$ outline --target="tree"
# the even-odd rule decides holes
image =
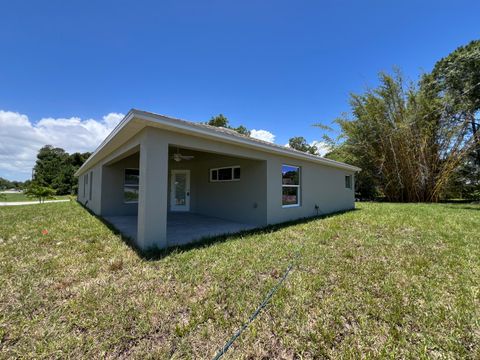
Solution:
[[[229,122],[227,118],[222,114],[220,114],[212,118],[206,123],[211,126],[220,127],[229,128]]]
[[[40,186],[36,184],[33,184],[25,190],[25,195],[29,197],[36,198],[38,199],[40,203],[44,203],[45,199],[49,199],[53,198],[55,194],[55,190],[49,187],[45,186]]]
[[[68,155],[64,149],[54,147],[50,145],[46,145],[40,149],[37,155],[37,159],[34,168],[34,182],[40,186],[49,186],[57,188],[60,182],[59,179],[59,174],[68,158]]]
[[[315,155],[318,154],[318,148],[314,145],[309,145],[307,142],[305,138],[300,136],[301,137],[294,137],[289,139],[289,146],[294,149],[300,151]]]
[[[437,201],[445,196],[449,183],[454,175],[454,171],[465,159],[472,144],[468,138],[466,125],[451,114],[443,111],[442,99],[434,96],[428,91],[411,83],[406,85],[399,71],[395,71],[394,76],[382,72],[379,77],[380,84],[377,88],[369,89],[363,94],[352,94],[351,101],[353,120],[345,117],[336,120],[342,130],[342,135],[345,139],[340,152],[345,157],[349,157],[351,163],[362,168],[362,176],[390,201]]]
[[[46,145],[39,150],[36,163],[34,167],[34,174],[33,181],[37,186],[49,187],[53,188],[58,195],[63,195],[76,193],[78,187],[76,178],[74,176],[75,171],[83,164],[90,155],[90,153],[75,153],[70,155],[63,149],[54,147],[50,145]]]
[[[467,155],[463,158],[460,164],[454,171],[451,182],[448,186],[451,196],[466,198],[475,198],[480,189],[480,122],[479,118],[480,108],[480,39],[458,48],[447,56],[436,63],[431,73],[423,76],[422,85],[424,91],[429,92],[432,98],[440,99],[443,106],[443,112],[452,120],[450,124],[451,128],[468,129],[465,141],[470,144],[470,148],[466,148]]]
[[[22,189],[24,186],[24,182],[16,181],[10,181],[7,179],[0,177],[0,190],[10,189],[11,188],[18,189]]]
[[[220,127],[233,130],[241,134],[246,136],[250,136],[250,132],[245,126],[241,125],[237,127],[236,128],[229,125],[229,121],[228,120],[223,114],[220,114],[212,118],[206,123],[211,126]]]
[[[436,63],[431,73],[424,76],[422,80],[422,86],[432,92],[437,96],[441,96],[445,105],[452,114],[460,115],[459,118],[468,122],[471,128],[472,137],[477,137],[480,129],[480,123],[476,116],[480,110],[480,40],[470,42],[467,46],[461,46],[447,56]],[[480,143],[474,147],[477,165],[480,166]]]

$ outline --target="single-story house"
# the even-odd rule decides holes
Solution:
[[[354,208],[354,174],[361,169],[354,166],[313,155],[242,135],[234,131],[132,109],[75,174],[79,180],[78,200],[96,214],[101,216],[135,241],[139,249],[162,248],[191,242],[203,237],[244,230],[287,221]]]

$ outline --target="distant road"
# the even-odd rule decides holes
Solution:
[[[63,200],[47,200],[41,203],[38,201],[32,201],[12,202],[0,202],[0,206],[10,206],[29,205],[40,204],[47,203],[66,202],[70,201],[69,199],[65,199]]]

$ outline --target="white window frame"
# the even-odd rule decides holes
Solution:
[[[90,175],[89,188],[89,201],[93,200],[92,199],[93,185],[93,171],[90,171]]]
[[[353,186],[353,180],[352,182],[353,178],[352,175],[345,175],[345,188],[351,190],[352,190]],[[349,178],[349,186],[347,186],[347,178]]]
[[[284,166],[288,166],[296,168],[298,168],[299,176],[299,184],[297,185],[284,185],[282,179],[282,194],[281,192],[282,199],[281,197],[282,204],[282,208],[287,208],[300,207],[301,205],[301,187],[302,171],[300,166],[296,165],[286,164],[282,164],[281,167],[282,165],[281,171]],[[297,195],[297,204],[293,204],[283,205],[283,188],[285,187],[294,187],[298,188]],[[281,172],[282,177],[283,175],[282,171]]]
[[[241,171],[240,174],[240,178],[236,179],[234,177],[234,169],[239,168],[239,169],[242,168],[238,165],[234,165],[236,166],[228,166],[224,167],[214,168],[209,169],[209,181],[212,182],[229,182],[240,181],[241,177]],[[231,173],[232,177],[230,180],[219,180],[218,177],[218,171],[224,169],[231,169]],[[217,171],[217,178],[216,180],[212,178],[213,171]]]
[[[126,201],[125,198],[125,190],[124,192],[125,187],[136,187],[139,189],[140,184],[136,185],[128,184],[125,183],[126,173],[127,170],[138,170],[139,172],[139,168],[124,168],[123,177],[123,189],[122,187],[123,193],[123,203],[125,204],[129,204],[138,203],[138,200]]]

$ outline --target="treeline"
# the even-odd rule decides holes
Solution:
[[[28,183],[30,182],[13,181],[0,177],[0,190],[13,189],[23,189],[27,183],[28,186]]]
[[[90,156],[90,152],[68,154],[64,149],[56,147],[50,145],[46,145],[40,149],[37,155],[37,159],[33,171],[33,177],[30,186],[34,188],[48,188],[52,189],[56,195],[61,195],[76,194],[78,190],[78,182],[74,175],[76,171],[86,160]]]
[[[357,177],[356,190],[359,197],[366,199],[384,198],[390,201],[415,202],[420,201],[434,202],[453,198],[480,199],[480,122],[478,118],[480,107],[480,41],[474,41],[458,49],[436,63],[432,72],[421,76],[416,83],[406,82],[398,70],[392,74],[380,73],[380,85],[361,94],[353,94],[350,99],[352,116],[336,119],[341,129],[341,137],[335,141],[327,138],[334,149],[327,157],[359,166],[362,170]]]

